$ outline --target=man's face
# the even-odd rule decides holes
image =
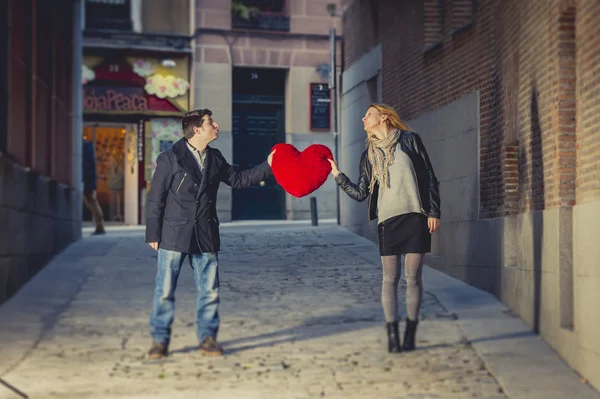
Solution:
[[[195,134],[199,135],[201,139],[202,139],[209,143],[217,139],[219,132],[219,127],[217,123],[213,120],[211,116],[205,115],[203,119],[202,125],[199,127],[195,127],[194,130]]]

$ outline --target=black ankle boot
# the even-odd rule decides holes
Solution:
[[[398,330],[398,321],[390,322],[386,324],[388,340],[388,353],[397,353],[401,352],[400,342]]]
[[[418,321],[413,321],[407,318],[406,321],[406,326],[403,343],[402,349],[405,351],[411,351],[415,349],[416,340],[415,337]]]

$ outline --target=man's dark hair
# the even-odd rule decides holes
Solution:
[[[185,114],[182,120],[182,126],[183,134],[186,139],[191,139],[194,135],[194,128],[202,126],[204,115],[212,116],[212,112],[208,109],[202,109],[191,111]]]

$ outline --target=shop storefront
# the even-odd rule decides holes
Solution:
[[[190,109],[189,56],[132,56],[119,52],[104,55],[83,55],[83,104],[84,122],[83,137],[94,144],[96,158],[97,196],[106,221],[134,225],[143,223],[145,198],[156,165],[155,160],[159,153],[167,149],[181,137],[180,117]],[[91,216],[85,209],[84,220],[91,220]]]

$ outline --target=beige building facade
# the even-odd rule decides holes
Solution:
[[[193,4],[191,0],[90,0],[85,3],[85,17],[82,68],[83,139],[94,144],[97,177],[96,194],[105,221],[135,225],[145,223],[145,200],[156,165],[156,156],[181,138],[181,116],[190,109],[191,101],[192,37]],[[83,221],[92,221],[91,212],[84,208]]]
[[[253,166],[266,159],[273,145],[284,142],[294,145],[300,152],[313,143],[326,145],[334,152],[334,118],[332,95],[327,86],[330,60],[329,31],[331,27],[336,27],[338,39],[338,66],[341,60],[340,42],[341,20],[328,14],[327,5],[331,0],[232,1],[216,0],[196,0],[195,23],[195,52],[192,79],[193,108],[210,108],[220,126],[220,136],[213,146],[221,151],[230,163],[243,169]],[[316,197],[319,218],[335,218],[337,213],[335,183],[329,178],[325,185],[309,196],[297,198],[284,193],[274,180],[261,183],[258,187],[233,191],[225,186],[220,191],[218,205],[220,221],[246,219],[310,219],[310,197]]]

